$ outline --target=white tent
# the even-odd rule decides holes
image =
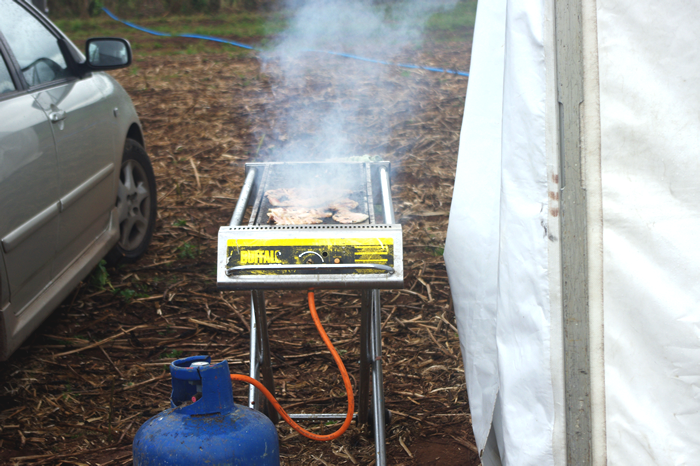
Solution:
[[[445,254],[458,322],[475,438],[485,465],[700,465],[700,245],[700,126],[700,1],[672,0],[479,0],[457,173]]]

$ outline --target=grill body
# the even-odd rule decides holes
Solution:
[[[219,229],[217,259],[217,286],[223,290],[251,290],[250,356],[250,376],[259,380],[274,394],[274,384],[265,308],[264,290],[281,289],[353,288],[361,290],[360,329],[360,368],[356,417],[360,424],[373,423],[377,466],[386,466],[385,429],[386,416],[383,392],[380,289],[403,288],[403,263],[402,228],[394,222],[388,162],[367,163],[363,162],[300,162],[296,163],[246,163],[246,179],[229,225]],[[320,199],[325,199],[330,192],[346,192],[358,205],[352,211],[367,214],[367,220],[357,224],[340,224],[326,217],[322,224],[304,225],[269,225],[267,212],[271,206],[265,194],[269,190],[306,188],[326,186],[317,192]],[[277,415],[251,385],[249,392],[249,406],[265,413],[276,423]],[[345,414],[291,414],[292,419],[345,419]],[[243,225],[247,210],[249,213],[247,224]]]
[[[246,184],[238,205],[230,226],[221,227],[219,232],[217,260],[217,286],[223,290],[336,288],[371,289],[394,289],[403,287],[403,255],[401,226],[385,223],[387,219],[393,219],[388,178],[382,183],[382,172],[388,173],[389,163],[350,163],[304,162],[300,163],[259,163],[246,165]],[[265,193],[274,189],[307,188],[314,185],[327,186],[335,180],[334,188],[351,191],[349,197],[359,204],[353,211],[367,214],[368,220],[358,224],[341,224],[325,217],[322,224],[304,225],[267,225],[267,211],[272,207]],[[247,225],[240,225],[246,205],[252,207]]]

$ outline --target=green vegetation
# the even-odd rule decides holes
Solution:
[[[127,288],[119,290],[115,292],[115,294],[123,299],[125,303],[129,303],[137,294],[138,293],[134,290]]]
[[[224,38],[262,48],[275,36],[286,29],[291,12],[264,8],[254,12],[242,3],[262,3],[255,0],[218,0],[222,7],[212,9],[206,6],[216,0],[149,0],[142,2],[135,0],[92,1],[92,5],[102,4],[111,9],[121,18],[135,23],[148,29],[175,35],[187,33]],[[94,9],[95,15],[91,17],[66,8],[58,9],[59,18],[52,17],[57,25],[75,42],[79,45],[88,38],[98,36],[114,36],[127,38],[132,44],[136,61],[146,55],[198,54],[224,51],[236,57],[246,56],[251,51],[231,45],[196,39],[178,39],[156,36],[136,30],[108,17],[100,8]],[[473,30],[477,0],[460,0],[453,9],[436,13],[426,21],[426,39],[439,41],[468,40]],[[347,22],[348,36],[364,37],[363,29],[368,25]],[[392,8],[384,4],[384,16],[391,19]],[[161,5],[157,9],[153,3]]]
[[[171,358],[175,359],[179,358],[183,355],[183,351],[175,349],[168,352],[163,353],[161,354],[161,358]]]
[[[80,395],[76,393],[75,393],[71,384],[69,383],[68,383],[64,385],[64,391],[62,395],[63,400],[68,400],[70,396],[70,398],[74,398]]]
[[[100,14],[102,8],[106,7],[118,14],[137,17],[150,16],[162,16],[170,14],[188,14],[205,13],[214,14],[223,11],[271,9],[276,0],[88,0],[63,0],[51,3],[51,17],[95,16]]]
[[[280,13],[271,13],[261,14],[244,11],[224,14],[210,15],[197,14],[193,15],[177,15],[165,17],[147,18],[139,18],[123,17],[131,21],[137,21],[139,26],[160,32],[169,33],[175,35],[187,33],[226,38],[252,45],[258,43],[262,37],[281,32],[286,28],[286,20]],[[124,37],[138,37],[140,42],[147,38],[147,42],[161,43],[170,39],[163,37],[159,37],[138,31],[114,20],[102,13],[93,18],[61,19],[54,20],[55,24],[73,40],[79,42],[104,33],[105,30],[109,30],[109,35]],[[194,44],[202,40],[191,39]],[[132,40],[132,46],[137,41]],[[211,47],[211,42],[206,46]]]
[[[200,255],[200,249],[198,245],[196,246],[188,242],[186,242],[177,248],[178,252],[178,257],[181,259],[194,259]]]
[[[102,0],[92,0],[88,5],[88,14],[91,16],[96,16],[102,12],[102,8],[105,6]]]
[[[110,280],[109,274],[106,267],[106,262],[103,258],[98,264],[92,272],[88,280],[90,285],[101,290],[108,288],[112,288]]]
[[[71,342],[63,339],[51,336],[47,337],[51,340],[55,341],[58,344],[66,346],[71,346],[72,344]]]
[[[456,4],[454,9],[436,13],[428,19],[426,30],[427,34],[433,36],[438,40],[444,40],[455,39],[454,35],[459,36],[465,39],[470,39],[473,31],[476,14],[477,0],[463,0]]]
[[[149,294],[142,291],[137,290],[130,288],[123,288],[114,291],[114,295],[119,296],[126,304],[130,303],[132,299],[144,298],[149,296]]]
[[[148,297],[150,295],[149,291],[149,287],[147,284],[141,283],[135,276],[131,279],[132,283],[130,287],[124,287],[116,288],[112,291],[114,295],[120,297],[127,305],[131,300],[135,299]]]

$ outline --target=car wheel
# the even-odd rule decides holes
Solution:
[[[131,139],[127,139],[125,145],[120,171],[118,191],[116,203],[120,233],[119,242],[108,254],[106,258],[110,265],[133,262],[145,254],[152,237],[156,217],[157,197],[154,172],[148,156],[144,148],[137,142]]]

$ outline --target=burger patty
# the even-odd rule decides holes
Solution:
[[[281,225],[298,225],[323,223],[323,219],[332,217],[334,221],[344,224],[359,223],[367,220],[369,215],[351,211],[360,204],[346,196],[353,192],[349,190],[327,187],[320,187],[314,191],[308,189],[296,188],[267,190],[265,195],[272,206],[267,213],[270,223]]]
[[[365,221],[370,217],[367,215],[362,213],[354,212],[347,210],[338,210],[332,217],[336,222],[344,224],[359,223]]]
[[[293,225],[318,224],[323,222],[322,218],[327,218],[332,216],[332,213],[328,211],[316,209],[292,208],[278,207],[278,208],[270,208],[267,214],[271,223],[282,225]]]

